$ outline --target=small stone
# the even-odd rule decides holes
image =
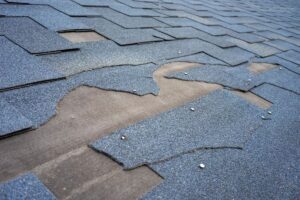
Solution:
[[[282,67],[278,68],[281,70],[282,70]]]
[[[261,116],[261,117],[264,121],[266,118],[265,116]]]
[[[252,81],[253,80],[249,78],[248,81]]]
[[[135,93],[138,91],[135,89],[132,91]]]
[[[127,139],[126,136],[122,135],[121,138],[121,140],[126,140]]]
[[[273,113],[271,111],[267,111],[269,112],[267,113],[271,115]]]
[[[204,169],[205,168],[205,164],[201,163],[200,165],[199,163],[199,168]]]
[[[179,50],[178,53],[179,54],[183,53]]]
[[[195,111],[195,108],[191,107],[193,108],[190,108],[191,111]]]
[[[188,75],[188,73],[186,72],[183,73],[186,75]]]

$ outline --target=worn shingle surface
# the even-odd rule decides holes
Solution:
[[[300,48],[300,5],[298,0],[244,0],[183,0],[4,0],[0,1],[0,137],[10,145],[17,145],[14,141],[22,140],[24,144],[32,144],[20,139],[20,135],[6,137],[40,127],[54,115],[59,102],[73,90],[81,86],[88,86],[108,90],[125,92],[135,95],[157,94],[165,89],[153,76],[154,71],[166,63],[177,62],[188,62],[192,64],[175,65],[174,69],[182,67],[183,71],[170,72],[162,82],[176,83],[173,86],[196,85],[193,89],[185,91],[191,97],[190,102],[181,102],[183,106],[173,109],[136,123],[118,130],[113,127],[106,127],[114,133],[93,143],[94,148],[105,153],[128,168],[133,168],[146,163],[164,178],[164,182],[144,196],[145,199],[298,199],[300,190],[299,175],[299,140]],[[29,198],[43,199],[48,197],[43,187],[30,174],[0,186],[0,195],[19,195],[8,197],[14,199],[30,194]],[[26,160],[16,151],[16,156],[10,161],[9,152],[1,152],[5,163],[22,163],[22,166],[15,166],[19,171],[3,163],[12,172],[11,178],[41,165],[36,157]],[[81,31],[98,32],[105,40],[72,44],[57,33],[70,32],[76,38],[76,34]],[[272,107],[268,110],[264,110],[237,96],[242,92],[258,101],[263,101]],[[202,88],[217,86],[212,84],[221,84],[224,88],[200,98],[202,91],[196,94],[197,87]],[[267,71],[250,71],[249,66],[267,64],[275,64]],[[39,157],[46,162],[48,158],[59,153],[56,148],[49,148],[45,156],[42,152]],[[40,145],[32,145],[29,150],[36,151],[41,146],[48,148],[46,136],[40,135],[43,140]],[[207,166],[202,170],[198,167],[201,162]],[[127,140],[120,140],[121,135],[127,135]],[[20,183],[25,185],[25,190],[19,189]],[[89,187],[91,183],[77,184]],[[72,141],[67,148],[73,149]],[[19,190],[12,189],[16,183]],[[172,71],[170,67],[161,70]],[[105,126],[99,121],[98,127]],[[239,90],[238,94],[230,90]],[[195,107],[194,112],[189,109]],[[96,126],[92,126],[96,133]]]

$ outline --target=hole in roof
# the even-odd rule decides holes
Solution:
[[[93,31],[88,31],[90,32],[71,32],[59,33],[60,35],[61,36],[73,43],[90,42],[96,41],[107,40],[105,37]]]

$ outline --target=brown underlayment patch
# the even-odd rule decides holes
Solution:
[[[89,31],[91,32],[73,32],[59,33],[59,35],[72,42],[72,43],[89,42],[95,41],[106,40],[106,38],[97,33],[93,31]]]
[[[0,140],[0,153],[1,157],[0,168],[0,181],[4,181],[32,169],[52,192],[62,199],[112,199],[122,194],[122,199],[131,199],[149,190],[159,182],[157,175],[145,167],[130,171],[124,171],[114,162],[103,155],[94,152],[90,150],[83,150],[87,144],[114,131],[159,113],[176,107],[205,95],[217,89],[223,88],[219,85],[192,81],[184,81],[173,79],[167,79],[163,77],[168,72],[182,70],[199,65],[194,63],[174,63],[164,65],[154,73],[154,78],[160,88],[159,96],[150,95],[140,96],[122,92],[109,91],[82,86],[69,93],[59,104],[57,108],[57,115],[44,125],[36,130],[20,135]]]
[[[129,171],[124,171],[121,166],[104,155],[100,154],[85,146],[63,155],[36,168],[33,171],[50,190],[54,191],[57,198],[59,199],[72,200],[76,199],[80,200],[109,199],[137,199],[152,188],[157,185],[162,181],[161,177],[156,174],[147,167],[142,167]]]
[[[263,109],[267,109],[271,107],[272,105],[272,103],[254,94],[250,92],[243,92],[237,91],[233,91],[233,93],[238,95],[251,103]]]
[[[255,74],[257,74],[265,72],[277,67],[278,67],[278,65],[266,63],[251,63],[251,64],[248,68],[249,71]]]

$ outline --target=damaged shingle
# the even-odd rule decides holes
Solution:
[[[296,174],[300,161],[298,156],[299,154],[299,133],[300,128],[299,123],[299,96],[285,90],[269,85],[265,84],[253,90],[255,93],[266,98],[274,103],[272,107],[272,119],[268,121],[264,121],[264,125],[255,131],[252,136],[245,145],[243,150],[228,149],[206,150],[195,152],[197,153],[183,155],[168,161],[151,165],[151,168],[165,178],[164,182],[146,195],[141,199],[165,199],[172,196],[172,199],[279,199],[295,199],[299,194],[299,190],[300,184]],[[202,169],[199,168],[199,163],[204,163],[206,167]]]
[[[202,81],[212,83],[216,83],[235,89],[246,91],[250,90],[250,89],[263,83],[268,83],[276,85],[293,91],[300,94],[300,82],[299,75],[288,70],[277,67],[274,69],[256,75],[252,73],[247,69],[247,65],[242,65],[234,68],[230,67],[214,65],[207,65],[194,68],[187,70],[188,76],[183,74],[179,72],[171,74],[167,77],[172,78],[176,78],[184,80],[198,81]]]
[[[123,129],[118,130],[111,135],[98,140],[92,144],[93,148],[100,152],[103,152],[124,165],[125,168],[134,168],[141,165],[155,162],[170,158],[196,149],[207,148],[220,148],[224,147],[233,148],[242,148],[243,144],[254,130],[260,126],[261,122],[260,118],[261,110],[229,92],[224,90],[218,90],[193,102],[176,109],[163,113],[155,117],[142,121]],[[119,139],[123,135],[127,137],[126,141]],[[193,108],[194,111],[189,110]]]
[[[20,111],[25,116],[33,122],[33,126],[37,127],[50,119],[55,113],[57,104],[63,97],[74,89],[80,86],[87,86],[100,88],[108,90],[121,91],[125,91],[139,95],[143,95],[151,93],[154,94],[158,94],[159,89],[152,78],[152,74],[157,68],[157,66],[153,64],[145,64],[147,65],[135,66],[125,66],[106,68],[86,72],[73,76],[72,76],[65,80],[57,81],[14,90],[6,92],[0,93],[0,97],[4,99]]]

